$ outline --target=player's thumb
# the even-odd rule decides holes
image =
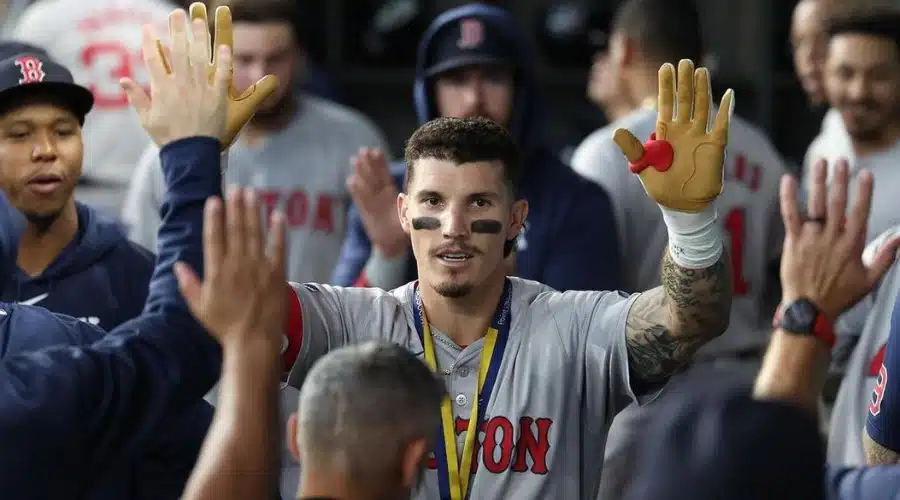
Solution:
[[[260,104],[277,90],[279,83],[278,78],[274,75],[269,74],[264,76],[240,96],[234,100],[239,101],[253,112],[255,112]]]
[[[129,78],[122,78],[120,81],[120,85],[127,97],[129,102],[135,109],[143,121],[143,119],[150,108],[151,103],[150,98],[144,88],[139,85],[133,80]]]
[[[189,309],[196,319],[201,320],[199,314],[200,310],[201,292],[201,283],[199,278],[193,270],[186,264],[182,262],[176,262],[173,269],[175,275],[178,283],[179,290],[184,299],[187,304]]]
[[[644,148],[640,141],[629,131],[623,128],[618,128],[614,134],[613,139],[625,156],[630,162],[636,162],[642,158],[644,154]]]
[[[872,263],[868,266],[869,280],[873,285],[879,281],[886,273],[894,263],[897,256],[897,253],[900,248],[900,235],[896,235],[888,241],[878,250]]]

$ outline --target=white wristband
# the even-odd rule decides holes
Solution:
[[[698,269],[710,267],[718,261],[724,249],[723,237],[723,230],[717,222],[717,212],[713,202],[700,213],[689,213],[677,211],[660,206],[668,232],[670,254],[674,262],[683,268]]]

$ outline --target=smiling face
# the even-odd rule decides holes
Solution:
[[[412,168],[406,194],[400,196],[398,200],[401,223],[411,239],[420,281],[429,285],[440,294],[447,297],[462,297],[491,279],[502,279],[507,272],[503,264],[505,246],[518,235],[527,214],[527,203],[523,200],[513,201],[513,194],[504,180],[504,167],[501,161],[478,161],[460,164],[447,160],[425,157],[416,161]]]
[[[36,100],[10,110],[0,117],[0,182],[12,205],[24,213],[31,222],[46,225],[53,222],[72,199],[74,190],[82,171],[83,147],[80,122],[72,112],[60,106]]]

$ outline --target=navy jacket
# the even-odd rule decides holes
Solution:
[[[424,76],[426,53],[435,33],[445,25],[469,17],[479,17],[489,29],[495,29],[519,49],[516,95],[510,128],[524,154],[525,164],[521,193],[529,201],[529,212],[524,233],[520,236],[516,263],[518,276],[538,281],[560,290],[614,290],[620,288],[619,246],[612,206],[607,193],[600,187],[582,178],[561,162],[556,152],[547,147],[542,134],[542,121],[536,93],[533,59],[528,46],[510,15],[505,10],[481,4],[471,4],[446,11],[436,19],[424,35],[419,47],[414,88],[414,101],[420,124],[436,118],[431,86]],[[355,282],[369,257],[371,246],[357,211],[353,208],[349,213],[348,232],[332,281],[337,285],[350,286]],[[404,165],[392,166],[395,178],[402,190]]]
[[[159,254],[143,313],[106,334],[95,325],[36,307],[12,303],[0,304],[0,466],[0,498],[32,499],[85,498],[101,489],[104,478],[117,468],[152,454],[163,460],[170,450],[158,442],[169,426],[194,418],[199,403],[208,413],[209,409],[201,400],[218,379],[222,353],[218,345],[191,316],[179,292],[171,266],[182,260],[202,274],[202,211],[207,196],[220,193],[219,142],[208,138],[190,138],[165,146],[160,153],[168,190],[161,209],[162,223],[159,233]],[[10,271],[15,265],[16,245],[22,226],[21,216],[0,195],[0,264]],[[151,489],[166,476],[149,466],[142,477],[148,480],[143,498],[161,498]],[[11,274],[0,272],[0,279]]]
[[[32,278],[16,267],[12,271],[12,279],[4,279],[0,291],[0,301],[38,305],[55,312],[79,318],[108,330],[140,314],[147,296],[148,286],[155,262],[154,254],[129,240],[119,225],[86,205],[76,203],[79,226],[77,234],[44,272]]]

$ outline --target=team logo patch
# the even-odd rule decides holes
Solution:
[[[457,43],[457,47],[462,50],[471,50],[480,47],[484,40],[484,25],[480,20],[472,18],[461,20],[459,24],[460,37]]]
[[[18,81],[19,84],[24,84],[39,83],[43,81],[46,76],[46,74],[43,69],[43,62],[35,56],[25,56],[15,60],[14,63],[20,69],[21,77]]]

